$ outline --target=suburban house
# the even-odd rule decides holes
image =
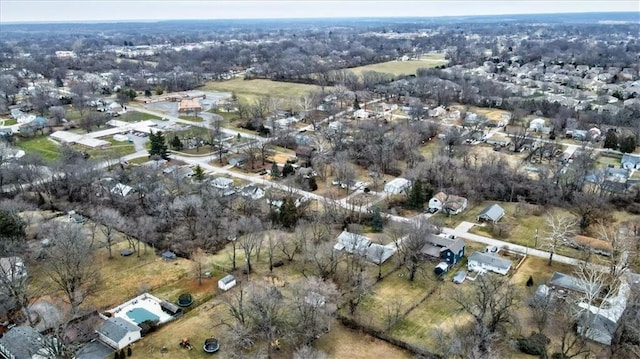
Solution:
[[[242,154],[235,156],[228,159],[227,162],[228,164],[233,166],[236,167],[240,167],[244,165],[248,161],[248,157],[246,155]]]
[[[561,290],[567,292],[584,293],[584,286],[581,284],[579,279],[575,277],[559,272],[554,272],[549,282],[549,288],[556,290]]]
[[[116,102],[113,102],[108,105],[107,110],[106,112],[111,115],[119,115],[125,112],[123,108],[120,104]]]
[[[448,195],[443,192],[438,192],[429,201],[429,208],[435,208],[445,213],[454,215],[462,212],[467,206],[468,202],[466,198],[452,195]]]
[[[496,223],[506,214],[503,208],[497,204],[492,205],[488,206],[479,213],[477,217],[477,221],[484,221]]]
[[[623,168],[628,169],[639,169],[640,167],[640,155],[626,153],[622,156],[621,160],[621,164]]]
[[[113,317],[107,319],[96,331],[100,340],[117,350],[121,349],[138,340],[141,338],[141,328],[138,326],[120,317]]]
[[[228,189],[233,188],[234,184],[234,182],[232,179],[224,177],[217,177],[211,181],[211,185],[216,188],[221,189]]]
[[[10,359],[37,359],[49,357],[50,353],[44,345],[44,337],[34,328],[27,326],[15,326],[7,331],[0,339],[0,357]]]
[[[384,185],[384,192],[388,193],[389,194],[399,194],[404,192],[408,189],[409,189],[411,185],[410,181],[404,178],[399,177],[392,180]]]
[[[236,280],[234,276],[230,274],[222,278],[218,281],[218,286],[221,290],[226,291],[230,289],[236,285]]]
[[[504,259],[492,253],[474,252],[468,258],[468,271],[483,272],[490,271],[504,275],[506,275],[512,265],[511,261]]]
[[[499,135],[493,135],[484,141],[488,144],[494,145],[498,145],[502,147],[505,147],[511,144],[511,140],[507,137],[506,137]]]
[[[134,192],[134,188],[130,186],[121,183],[117,183],[110,191],[111,193],[123,197],[125,197],[131,193]]]
[[[255,200],[262,198],[265,194],[265,190],[261,188],[254,184],[251,184],[241,188],[240,193],[243,197],[248,197]]]
[[[0,282],[4,281],[4,280],[13,282],[21,279],[27,276],[27,271],[25,267],[24,262],[20,257],[13,256],[9,257],[0,258],[0,276],[4,277]]]
[[[439,235],[430,235],[426,238],[426,242],[419,252],[423,255],[440,259],[451,265],[455,264],[463,258],[465,250],[465,242],[461,239],[454,239]]]
[[[337,242],[334,246],[334,250],[339,251],[344,251],[350,254],[358,254],[365,257],[367,260],[376,264],[382,264],[394,254],[396,250],[394,246],[384,246],[378,243],[374,243],[367,237],[354,233],[343,231],[337,238]]]

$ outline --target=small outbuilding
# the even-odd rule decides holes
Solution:
[[[441,262],[435,267],[434,272],[437,275],[441,275],[449,271],[449,264],[445,262]]]
[[[236,285],[236,280],[234,276],[230,274],[222,278],[218,281],[218,286],[221,290],[226,291],[227,291]]]
[[[175,253],[171,251],[166,251],[161,254],[162,259],[166,261],[171,261],[176,259],[177,257]]]

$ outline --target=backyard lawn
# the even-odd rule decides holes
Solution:
[[[120,121],[129,122],[135,122],[149,120],[161,120],[161,118],[155,115],[150,114],[136,111],[127,111],[127,112],[121,115],[117,118],[116,119]]]
[[[182,115],[178,118],[185,120],[195,122],[202,122],[203,120],[204,119],[200,116],[184,115]]]

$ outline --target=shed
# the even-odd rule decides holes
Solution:
[[[384,192],[388,193],[389,194],[399,194],[405,191],[411,186],[411,182],[408,180],[404,178],[399,177],[392,180],[384,185]]]
[[[101,341],[118,350],[125,347],[141,338],[141,328],[134,324],[120,317],[113,317],[107,319],[96,331],[98,334]]]
[[[222,278],[218,281],[218,286],[221,290],[226,291],[227,291],[236,285],[236,280],[234,276],[230,274]]]
[[[162,301],[160,302],[160,306],[163,311],[167,313],[176,318],[181,316],[184,314],[182,308],[167,301]]]
[[[480,220],[489,221],[495,223],[499,221],[505,214],[505,212],[503,208],[497,204],[492,205],[488,206],[477,216],[477,221],[482,221]]]
[[[437,275],[441,275],[447,272],[448,272],[449,266],[449,264],[445,262],[440,262],[434,269],[434,273]]]
[[[166,251],[161,254],[162,259],[168,261],[175,260],[177,257],[175,253],[171,251]]]

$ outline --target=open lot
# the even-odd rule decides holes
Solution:
[[[262,79],[246,80],[239,78],[223,81],[209,82],[203,86],[202,90],[210,91],[235,93],[241,99],[247,101],[251,101],[261,96],[271,96],[286,99],[295,99],[299,98],[305,94],[320,90],[319,86],[304,84],[274,81]]]
[[[423,56],[419,60],[399,61],[392,61],[381,63],[362,66],[348,69],[358,75],[363,75],[361,74],[367,71],[373,71],[395,75],[406,75],[415,74],[419,68],[430,68],[449,63],[444,58],[444,54],[431,53]]]
[[[16,142],[16,146],[21,149],[28,153],[39,153],[45,160],[49,161],[53,161],[57,160],[60,156],[60,150],[59,146],[54,142],[50,140],[45,136],[41,137],[27,138],[29,139],[19,138]]]

